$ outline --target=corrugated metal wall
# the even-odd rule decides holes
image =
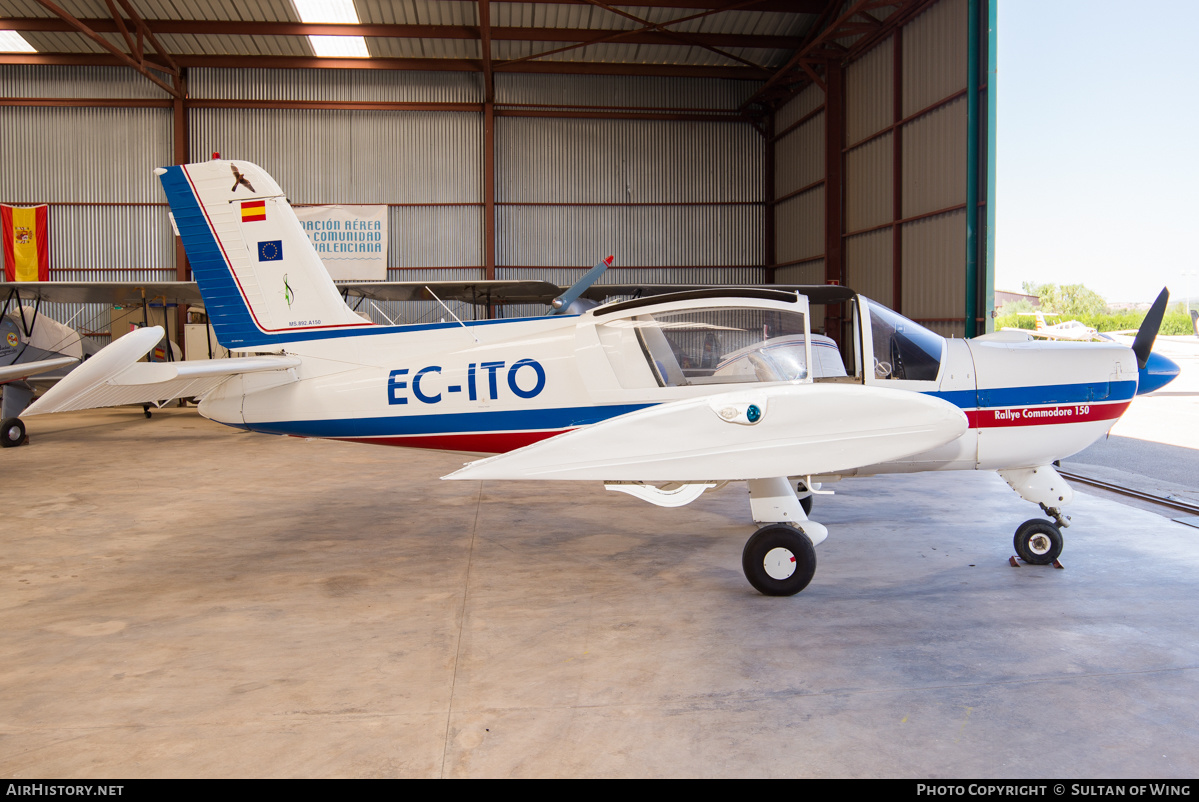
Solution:
[[[432,72],[406,71],[401,74],[382,70],[194,69],[189,72],[188,87],[191,97],[200,99],[404,102],[483,102],[482,81],[480,74],[464,72]]]
[[[900,111],[897,119],[895,99],[895,36],[884,40],[846,68],[845,231],[845,261],[847,281],[857,290],[939,330],[959,335],[964,332],[965,262],[966,118],[966,0],[942,0],[904,25],[898,33],[900,49]],[[898,241],[900,288],[895,287],[896,237]],[[896,179],[900,188],[900,208],[895,209],[893,190]],[[899,137],[900,165],[895,164],[895,139]]]
[[[0,173],[0,200],[19,205],[49,203],[51,279],[58,280],[104,280],[128,282],[174,278],[174,240],[153,168],[172,162],[171,111],[164,108],[64,107],[9,107],[0,114],[0,162],[7,166]],[[129,97],[162,96],[158,89],[130,70],[94,67],[7,67],[0,69],[1,90],[15,97],[110,97],[125,91]],[[108,309],[99,305],[45,304],[41,310],[58,320],[73,320],[85,331],[108,331]]]
[[[482,265],[482,153],[481,114],[444,111],[355,111],[217,108],[192,110],[189,115],[192,159],[205,159],[212,151],[259,164],[279,182],[293,203],[336,203],[389,204],[389,267],[458,267]]]
[[[758,88],[751,81],[500,73],[495,76],[496,278],[545,278],[565,285],[605,255],[616,254],[610,282],[711,283],[822,283],[826,268],[826,132],[829,122],[823,89],[813,84],[777,111],[773,123],[773,271],[766,270],[765,142],[749,123],[732,121],[638,120],[509,115],[626,109],[721,112],[734,110]],[[904,24],[899,33],[845,64],[840,206],[843,274],[856,289],[951,331],[962,314],[964,234],[967,0],[941,0]],[[194,108],[188,109],[190,157],[203,160],[212,153],[259,162],[277,178],[295,203],[385,203],[390,205],[389,279],[475,279],[484,276],[484,114],[477,110],[365,110]],[[0,173],[0,198],[9,203],[51,202],[54,278],[173,278],[175,248],[153,168],[173,161],[172,110],[162,108],[8,107],[0,117],[0,154],[13,168]],[[482,78],[474,73],[355,70],[191,69],[187,80],[191,98],[199,101],[433,103],[483,104]],[[168,100],[163,91],[125,68],[0,66],[0,94],[6,97]],[[444,314],[442,308],[417,305],[379,305],[405,319]],[[898,60],[899,112],[894,98]]]
[[[0,65],[0,97],[52,98],[167,99],[167,93],[133,70],[124,67]]]
[[[564,75],[500,73],[495,76],[495,103],[507,105],[557,105],[573,107],[615,107],[652,109],[704,109],[721,110],[736,109],[757,89],[756,83],[715,79],[681,79],[657,77]]]
[[[776,113],[775,130],[781,135],[774,144],[775,156],[774,197],[780,201],[774,206],[776,262],[786,266],[775,270],[775,282],[780,283],[824,283],[824,254],[825,202],[824,166],[825,135],[824,92],[814,84],[809,86]]]
[[[586,267],[613,253],[619,266],[762,266],[761,137],[746,123],[707,123],[641,120],[615,120],[503,117],[496,123],[497,266]],[[692,277],[658,275],[655,281],[698,281]]]
[[[613,271],[612,281],[666,283],[762,283],[762,139],[747,123],[497,117],[495,138],[497,278],[535,277],[568,283],[607,254],[617,254],[617,265],[645,269]],[[214,152],[259,163],[280,182],[294,203],[389,203],[389,280],[479,279],[484,276],[483,119],[480,111],[189,108],[187,134],[191,160],[204,160]],[[0,198],[12,202],[94,203],[52,207],[52,278],[129,281],[174,278],[174,240],[153,168],[173,162],[172,111],[164,108],[10,107],[0,119],[0,153],[19,168],[0,174]],[[475,74],[333,70],[192,69],[188,78],[190,98],[198,100],[482,103],[481,78]],[[738,81],[596,76],[498,75],[496,103],[514,105],[734,110],[754,89]],[[6,97],[167,98],[162,91],[131,70],[116,68],[2,67],[0,87]],[[438,304],[375,304],[362,309],[377,320],[438,318],[446,313]],[[469,319],[479,311],[467,305],[450,304],[456,314]]]
[[[965,238],[967,63],[967,0],[942,0],[903,24],[898,33],[885,39],[844,66],[841,230],[845,280],[849,286],[945,333],[960,335],[964,332],[966,242]],[[824,282],[826,252],[824,171],[826,115],[823,90],[811,85],[776,113],[774,130],[786,133],[775,142],[775,265],[776,282]],[[895,101],[897,46],[900,66],[898,114]],[[898,209],[893,194],[898,179],[900,193]],[[818,113],[788,132],[813,111]],[[897,254],[900,285],[895,282]]]

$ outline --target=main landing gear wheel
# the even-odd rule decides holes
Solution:
[[[0,446],[7,448],[21,446],[26,440],[26,431],[25,424],[18,418],[9,418],[0,423]]]
[[[816,552],[811,540],[800,530],[786,524],[770,524],[758,530],[747,542],[743,552],[743,568],[746,578],[755,589],[767,596],[791,596],[801,591],[810,583],[816,568]]]
[[[1050,565],[1060,556],[1064,546],[1064,540],[1060,530],[1053,522],[1041,519],[1032,519],[1022,524],[1016,531],[1014,538],[1014,546],[1018,556],[1027,563],[1035,565]]]

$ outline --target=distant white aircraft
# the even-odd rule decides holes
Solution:
[[[1053,520],[1031,519],[1015,530],[1014,547],[1027,562],[1047,565],[1059,556],[1071,490],[1052,464],[1085,448],[1109,430],[1138,394],[1158,389],[1177,375],[1178,366],[1151,351],[1169,295],[1163,289],[1130,348],[1111,343],[1036,342],[1005,331],[969,340],[947,339],[845,287],[763,288],[711,287],[573,309],[583,290],[577,286],[554,299],[554,312],[540,317],[384,326],[365,321],[345,304],[276,181],[253,163],[215,160],[157,170],[220,344],[251,355],[226,359],[147,364],[137,360],[161,338],[161,331],[137,330],[108,345],[33,404],[27,415],[180,397],[202,397],[199,413],[224,424],[253,431],[409,447],[491,453],[444,478],[459,480],[588,480],[660,506],[681,506],[730,481],[748,481],[750,515],[760,526],[743,548],[742,567],[749,582],[764,595],[794,595],[810,583],[827,529],[807,516],[811,493],[842,477],[944,470],[996,470],[1021,497],[1040,506]],[[837,311],[848,323],[840,352],[811,333],[811,304]],[[242,215],[250,203],[267,214]],[[229,185],[230,167],[243,181]]]
[[[1057,324],[1047,324],[1044,313],[1038,311],[1034,313],[1017,313],[1024,316],[1035,315],[1036,319],[1036,325],[1033,331],[1011,327],[1004,327],[1004,331],[1024,331],[1034,337],[1053,340],[1086,341],[1093,341],[1100,338],[1095,328],[1089,327],[1076,320],[1065,321]]]

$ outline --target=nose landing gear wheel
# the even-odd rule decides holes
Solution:
[[[1022,524],[1016,531],[1013,544],[1018,556],[1027,563],[1035,565],[1050,565],[1060,556],[1064,546],[1064,540],[1059,528],[1051,521],[1040,519],[1032,519]]]
[[[748,540],[743,551],[743,570],[747,579],[753,587],[763,594],[771,596],[790,596],[802,591],[810,582],[816,569],[816,554],[811,540],[800,530],[785,524],[771,524],[760,529]]]
[[[9,418],[0,423],[0,446],[7,448],[20,446],[26,441],[26,431],[25,424],[18,418]]]

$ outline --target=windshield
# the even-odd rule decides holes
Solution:
[[[877,379],[935,380],[939,372],[944,342],[942,337],[880,304],[869,300],[872,339],[874,351],[874,374]]]

